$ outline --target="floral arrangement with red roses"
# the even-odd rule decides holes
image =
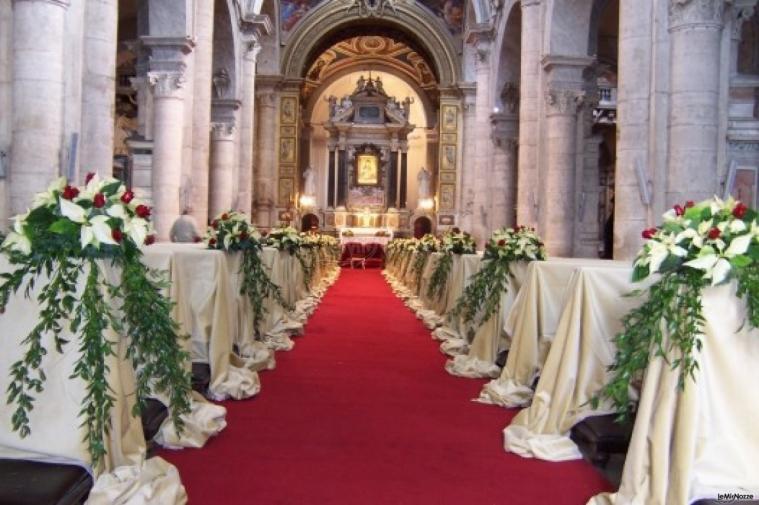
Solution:
[[[87,174],[85,186],[78,187],[60,177],[43,192],[35,196],[30,211],[14,218],[13,230],[3,241],[0,251],[9,261],[11,269],[0,273],[0,313],[4,313],[11,296],[20,291],[28,297],[34,295],[40,307],[39,322],[20,344],[25,347],[23,357],[12,365],[6,400],[15,408],[11,426],[23,438],[31,434],[30,419],[36,394],[44,388],[46,344],[50,336],[58,353],[72,343],[81,350],[72,377],[86,382],[87,394],[81,410],[92,466],[98,468],[107,450],[103,437],[111,427],[110,410],[114,402],[108,382],[107,357],[116,353],[116,343],[106,336],[109,329],[128,340],[128,355],[137,374],[136,406],[133,414],[138,415],[146,400],[152,393],[162,393],[169,397],[172,420],[180,433],[183,426],[181,416],[190,410],[190,377],[184,366],[189,358],[182,349],[178,326],[171,316],[173,303],[163,295],[168,284],[159,273],[148,269],[141,261],[141,248],[154,242],[155,238],[150,220],[151,209],[119,180]],[[106,278],[105,269],[111,266],[121,270],[118,283]],[[61,334],[65,327],[75,336],[76,342],[69,342]]]
[[[444,293],[447,286],[448,279],[453,263],[453,255],[470,254],[476,253],[476,244],[472,236],[467,232],[462,232],[459,228],[455,227],[449,231],[445,232],[440,240],[439,250],[444,254],[438,258],[431,276],[430,281],[427,287],[427,296],[432,299],[440,299]]]
[[[483,266],[466,288],[450,313],[448,317],[457,317],[462,316],[466,322],[477,321],[478,325],[487,321],[495,314],[500,302],[501,296],[508,288],[508,280],[511,275],[511,263],[523,261],[541,261],[546,259],[546,251],[543,243],[534,229],[523,226],[518,226],[514,228],[505,228],[495,231],[487,242],[483,258]]]
[[[689,379],[694,380],[699,366],[695,355],[702,347],[703,322],[701,294],[705,287],[723,284],[734,279],[737,283],[737,295],[746,301],[748,323],[755,328],[759,327],[759,218],[756,211],[738,200],[714,198],[697,203],[690,201],[674,207],[665,213],[660,226],[643,230],[645,242],[634,263],[633,282],[649,279],[650,285],[633,293],[647,297],[643,304],[626,315],[623,320],[623,329],[614,338],[617,349],[609,381],[593,400],[596,405],[607,399],[623,418],[633,411],[636,403],[632,385],[640,379],[653,355],[669,360],[673,369],[679,369],[679,387],[684,388]]]

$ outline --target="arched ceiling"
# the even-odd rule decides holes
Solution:
[[[305,73],[303,88],[304,97],[308,97],[311,93],[334,75],[343,73],[351,68],[358,68],[369,71],[373,68],[391,68],[413,82],[424,91],[433,95],[437,85],[437,79],[426,59],[421,53],[404,41],[381,35],[362,35],[349,37],[333,44],[316,57]]]
[[[416,0],[416,3],[425,6],[431,14],[441,20],[453,35],[458,35],[463,31],[465,14],[465,0]],[[280,29],[284,32],[292,31],[304,16],[311,10],[323,2],[332,2],[336,0],[281,0],[280,5],[281,12],[280,19]],[[408,3],[414,3],[414,0],[407,0]],[[350,1],[341,0],[345,3],[350,3]]]

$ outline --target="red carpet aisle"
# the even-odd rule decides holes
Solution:
[[[500,408],[473,403],[483,382],[452,377],[443,370],[444,358],[424,327],[393,294],[378,271],[344,270],[307,325],[305,335],[297,340],[294,352],[277,354],[277,369],[262,375],[263,394],[247,401],[228,402],[228,428],[202,450],[164,451],[160,454],[178,466],[192,504],[208,505],[329,504],[561,504],[584,505],[587,499],[610,486],[585,462],[553,463],[525,459],[503,452],[501,430],[513,414]]]

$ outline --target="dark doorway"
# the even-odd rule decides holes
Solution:
[[[301,224],[301,232],[317,231],[319,228],[319,220],[317,216],[313,214],[307,214],[302,217]]]
[[[432,229],[432,225],[430,219],[426,217],[418,217],[414,222],[414,237],[418,239],[422,237],[426,234],[431,233]]]

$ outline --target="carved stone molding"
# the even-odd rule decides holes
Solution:
[[[740,0],[732,7],[730,16],[731,18],[732,38],[735,40],[740,40],[743,23],[754,15],[755,9],[756,11],[757,0]]]
[[[50,4],[55,6],[64,8],[64,9],[68,8],[70,4],[70,0],[13,0],[13,3],[30,2],[32,1]]]
[[[217,141],[229,141],[233,140],[234,135],[236,131],[235,123],[227,122],[215,122],[210,125],[212,140]]]
[[[256,37],[251,37],[251,38],[243,40],[243,45],[244,51],[243,58],[247,61],[255,63],[259,54],[262,49],[261,45]]]
[[[153,91],[154,98],[182,98],[181,92],[186,81],[182,72],[160,72],[152,71],[147,74],[148,81]]]
[[[544,97],[547,108],[547,115],[575,115],[584,103],[586,95],[585,91],[579,90],[552,88],[546,90]]]
[[[724,22],[724,15],[726,4],[726,0],[670,0],[669,7],[669,31],[676,31],[699,26],[702,27],[710,27],[714,29],[718,29],[722,27]]]

